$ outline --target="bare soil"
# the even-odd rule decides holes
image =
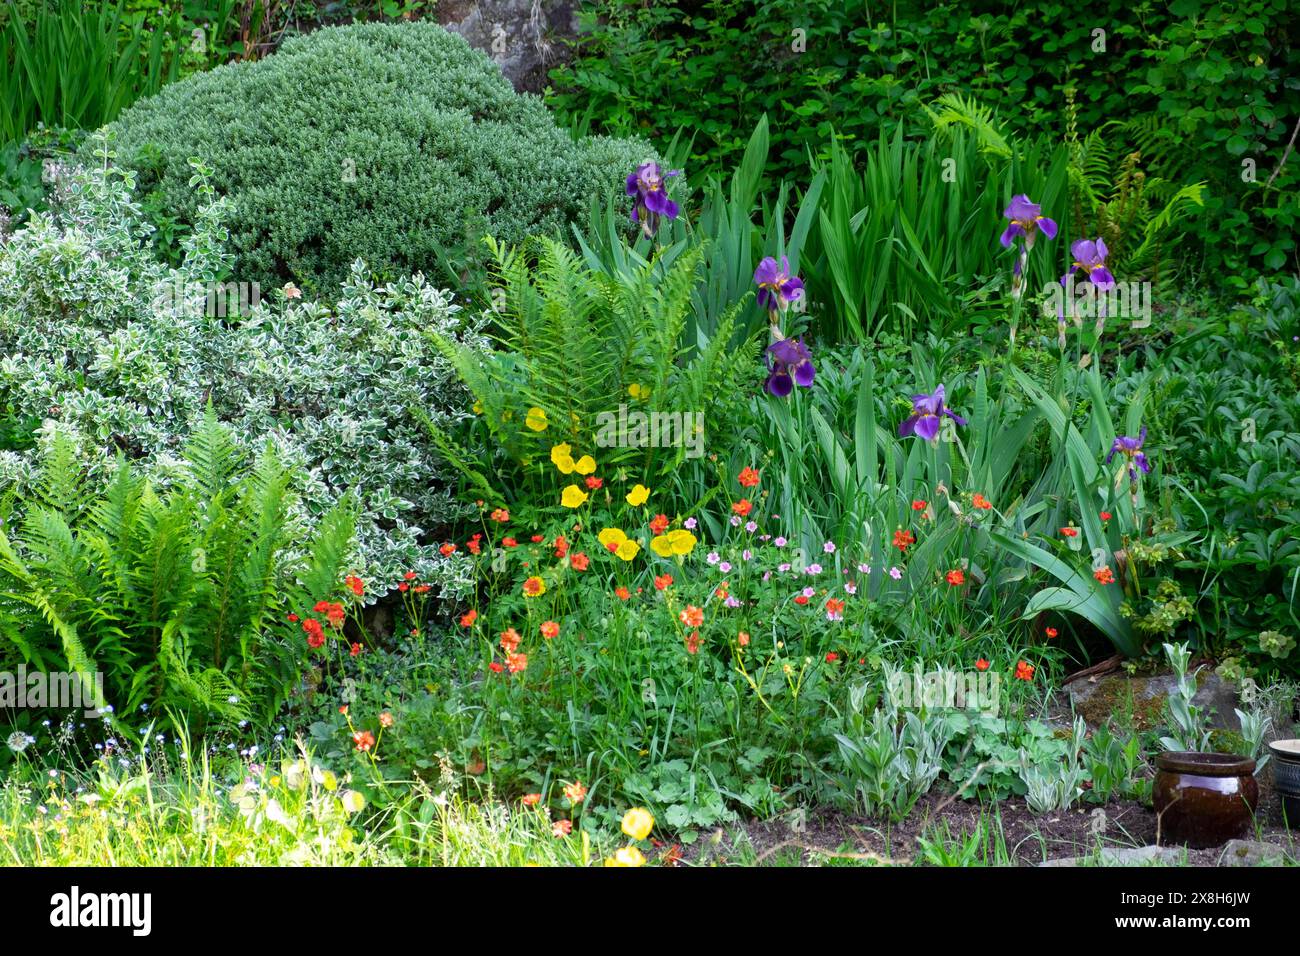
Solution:
[[[927,865],[918,837],[960,837],[977,830],[982,813],[1000,826],[1006,854],[1000,860],[991,848],[977,860],[991,865],[1010,860],[1014,865],[1035,866],[1047,860],[1088,855],[1098,847],[1141,847],[1157,843],[1157,819],[1153,809],[1133,801],[1113,801],[1102,808],[1088,803],[1063,813],[1033,815],[1021,798],[983,805],[933,792],[922,799],[904,821],[897,823],[822,809],[742,825],[749,847],[734,838],[702,839],[684,855],[698,863],[752,863],[756,855],[759,865],[817,865],[854,863],[888,865]],[[1262,780],[1256,829],[1242,837],[1282,846],[1293,859],[1300,859],[1300,830],[1288,831],[1282,824],[1280,802],[1267,781]],[[1218,866],[1223,848],[1185,851],[1187,866]]]

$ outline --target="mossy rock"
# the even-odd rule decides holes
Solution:
[[[1133,676],[1118,673],[1102,676],[1094,680],[1083,679],[1069,684],[1070,699],[1075,711],[1084,717],[1090,726],[1096,727],[1110,722],[1140,731],[1154,730],[1164,724],[1168,697],[1177,684],[1172,674]],[[1199,687],[1193,703],[1210,714],[1211,725],[1236,732],[1240,727],[1234,711],[1238,704],[1235,687],[1207,669],[1198,675]]]

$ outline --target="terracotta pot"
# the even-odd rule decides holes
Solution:
[[[1163,845],[1180,844],[1199,849],[1219,846],[1231,839],[1243,836],[1250,828],[1258,798],[1258,786],[1254,776],[1256,760],[1230,754],[1170,751],[1157,755],[1156,762],[1158,772],[1155,780],[1153,798],[1159,821],[1159,842]]]
[[[1273,758],[1272,763],[1275,788],[1282,800],[1285,821],[1290,829],[1300,829],[1300,739],[1277,740],[1268,745]]]

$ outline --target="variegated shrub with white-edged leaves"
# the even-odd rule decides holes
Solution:
[[[420,537],[466,513],[450,495],[432,458],[427,421],[448,425],[468,414],[463,389],[426,334],[430,330],[475,347],[478,321],[418,275],[379,285],[358,261],[335,303],[305,301],[294,287],[266,291],[240,284],[232,274],[224,222],[229,205],[212,191],[203,168],[196,165],[192,187],[203,200],[196,230],[185,239],[182,262],[172,269],[155,255],[150,228],[131,195],[132,176],[113,167],[111,153],[101,144],[100,164],[65,170],[55,210],[39,214],[0,245],[0,401],[9,418],[10,441],[0,455],[0,480],[22,489],[32,480],[35,449],[55,430],[71,434],[90,474],[105,477],[121,453],[165,481],[181,447],[210,404],[241,448],[256,450],[270,441],[297,476],[304,516],[317,517],[350,491],[360,507],[355,569],[378,584],[391,583],[413,567],[456,590],[465,586],[461,574]],[[233,305],[213,294],[241,290]]]

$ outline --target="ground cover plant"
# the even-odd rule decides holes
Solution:
[[[807,62],[763,44],[792,14],[786,5],[714,2],[683,26],[666,6],[607,4],[544,100],[517,94],[489,59],[409,6],[322,12],[318,21],[213,27],[217,53],[184,53],[153,19],[112,20],[121,72],[83,112],[48,113],[43,100],[14,130],[0,258],[0,854],[13,865],[1009,865],[1142,859],[1215,866],[1229,850],[1171,848],[1156,773],[1165,750],[1249,757],[1262,794],[1242,831],[1270,863],[1298,861],[1269,742],[1297,737],[1300,280],[1284,234],[1295,162],[1282,135],[1293,41],[1268,2],[1121,18],[1111,33],[1115,69],[1151,60],[1122,96],[1090,64],[1096,39],[1058,7],[973,18],[948,7],[869,20],[830,4],[804,10]],[[114,51],[97,19],[46,6],[6,12],[8,37],[43,36],[54,16]],[[1201,113],[1183,94],[1213,73],[1243,91],[1248,114]],[[746,89],[712,82],[723,63],[752,53],[743,70],[775,71]],[[163,4],[169,24],[230,23],[233,12]],[[1174,155],[1173,132],[1232,161]],[[1267,185],[1238,174],[1245,154],[1269,173]],[[35,66],[63,91],[85,78]]]

